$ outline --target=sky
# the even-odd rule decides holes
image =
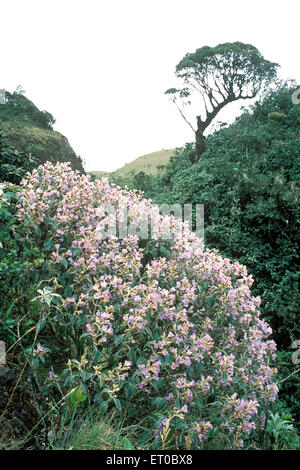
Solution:
[[[54,0],[48,2],[38,0],[0,0],[0,87],[12,92],[21,84],[25,94],[40,109],[49,111],[56,119],[54,129],[66,136],[75,152],[83,158],[86,171],[97,170],[112,171],[142,155],[163,149],[178,147],[194,140],[193,132],[181,117],[177,109],[164,94],[164,90],[179,85],[174,73],[176,65],[186,54],[206,45],[212,47],[220,43],[239,41],[251,44],[258,48],[265,58],[280,64],[279,77],[296,79],[300,84],[300,43],[299,39],[300,5],[297,0],[273,1],[213,0],[209,1],[195,0]],[[217,120],[232,121],[246,102],[232,104],[218,115]]]

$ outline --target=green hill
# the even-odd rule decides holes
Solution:
[[[52,115],[46,111],[41,111],[28,99],[20,93],[16,92],[12,93],[6,92],[6,102],[0,105],[0,126],[4,131],[6,135],[7,141],[11,147],[20,152],[30,153],[37,158],[40,163],[51,161],[52,163],[61,162],[70,162],[73,169],[84,173],[84,169],[80,157],[76,155],[65,136],[53,130],[53,125],[55,121]]]
[[[89,171],[91,172],[86,172],[91,175],[95,175],[97,178],[101,178],[109,175],[112,173],[101,171]]]
[[[141,156],[129,163],[111,173],[108,172],[94,171],[89,172],[89,174],[93,174],[98,177],[111,176],[118,178],[123,178],[133,176],[138,173],[142,171],[146,174],[151,175],[158,174],[160,166],[165,166],[169,161],[171,156],[175,153],[175,149],[162,149],[162,150]]]
[[[127,177],[138,173],[142,171],[147,174],[151,175],[159,173],[159,166],[165,165],[169,162],[170,158],[174,153],[176,149],[172,149],[166,150],[164,149],[159,151],[144,155],[125,165],[119,169],[113,172],[113,175],[119,177]]]

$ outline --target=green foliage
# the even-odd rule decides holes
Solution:
[[[107,173],[102,171],[93,171],[88,173],[93,177],[98,178],[108,178],[110,182],[116,184],[122,188],[135,189],[143,192],[147,198],[153,199],[163,190],[160,186],[160,176],[169,162],[178,151],[179,150],[174,149],[162,150],[144,155],[136,159],[111,173]]]
[[[12,93],[6,92],[5,97],[6,99],[4,104],[0,104],[0,116],[1,120],[6,121],[17,121],[23,124],[31,124],[40,127],[48,129],[52,129],[55,122],[55,120],[49,112],[45,111],[41,111],[27,98],[20,92],[16,91]]]
[[[205,79],[213,73],[216,73],[218,80],[222,80],[222,84],[226,90],[233,92],[236,87],[241,94],[243,87],[250,86],[252,95],[257,93],[259,87],[263,81],[270,81],[274,79],[278,65],[263,58],[257,48],[249,44],[245,44],[240,42],[228,43],[220,44],[215,47],[204,46],[193,53],[189,53],[180,61],[176,67],[176,72],[179,77],[184,79],[187,84],[192,79],[200,82],[203,87],[205,84]]]
[[[132,450],[136,449],[135,434],[139,424],[129,426],[126,430],[122,429],[125,417],[119,414],[112,414],[108,416],[103,416],[97,405],[80,408],[75,408],[71,413],[66,407],[63,412],[57,410],[55,403],[51,403],[52,408],[49,417],[50,422],[49,441],[49,445],[52,450]]]
[[[278,412],[277,411],[273,414],[271,411],[266,427],[267,441],[267,448],[275,450],[300,449],[300,440],[295,428],[292,417],[290,414],[284,411]]]
[[[118,297],[116,289],[112,302],[96,300],[97,276],[116,275],[123,259],[119,257],[111,272],[105,264],[96,275],[88,273],[85,255],[72,241],[80,241],[88,251],[94,241],[90,227],[79,238],[76,214],[85,222],[87,216],[86,197],[94,205],[97,196],[89,194],[90,183],[86,180],[71,182],[72,174],[52,174],[58,188],[67,184],[61,195],[41,184],[44,197],[36,190],[34,202],[40,205],[35,214],[30,194],[23,193],[31,217],[27,214],[21,223],[16,214],[17,206],[21,201],[17,184],[30,168],[28,159],[7,147],[4,134],[0,133],[1,154],[0,181],[11,181],[0,185],[0,292],[4,293],[0,305],[0,338],[6,338],[10,359],[18,370],[27,369],[27,382],[31,386],[45,425],[49,447],[53,449],[156,449],[197,448],[196,434],[188,431],[194,417],[187,418],[185,407],[186,397],[176,384],[176,379],[203,380],[204,366],[201,361],[186,367],[179,373],[172,369],[171,353],[163,344],[161,353],[155,347],[167,341],[169,336],[161,336],[169,322],[158,315],[163,312],[164,303],[145,312],[146,326],[137,332],[125,325],[125,313],[134,306],[136,319],[144,293],[141,289],[150,272],[149,289],[154,289],[152,281],[159,277],[155,270],[173,260],[174,252],[171,242],[140,241],[137,248],[143,252],[140,282],[135,268],[132,286],[128,283]],[[262,297],[261,315],[272,324],[274,337],[281,347],[276,362],[280,399],[271,406],[265,428],[243,436],[245,448],[298,449],[300,445],[297,429],[299,418],[299,379],[298,366],[292,363],[291,341],[299,338],[298,302],[299,296],[299,200],[300,107],[292,104],[291,97],[294,86],[286,85],[266,94],[263,99],[229,126],[209,137],[206,152],[194,166],[195,144],[189,144],[176,152],[162,175],[148,175],[146,171],[137,173],[126,181],[130,187],[142,190],[157,203],[205,203],[205,244],[246,265],[256,280],[251,292]],[[215,321],[216,346],[227,342],[225,315],[220,315],[224,302],[210,292],[215,283],[198,279],[194,307]],[[219,410],[225,407],[227,389],[213,385],[204,399],[195,394],[194,403],[188,404],[197,419],[204,418],[206,408],[216,427],[226,422]],[[114,333],[103,341],[101,330],[97,331],[97,314],[114,317]],[[178,295],[177,315],[184,311],[181,297],[172,276],[159,278],[164,295],[172,287]],[[229,448],[233,443],[218,439],[214,429],[207,428],[208,448]],[[57,214],[62,206],[71,223],[60,240],[63,218],[59,226]],[[177,265],[180,273],[184,269],[181,282],[195,264],[183,261]],[[238,380],[235,387],[249,399],[247,385]],[[91,257],[103,250],[104,258],[116,248],[112,246],[106,251],[97,245]],[[131,250],[129,258],[122,249],[125,265],[135,259],[131,246],[125,246]],[[151,391],[143,390],[144,373],[149,374]],[[154,379],[156,360],[160,361],[162,373]],[[200,327],[198,314],[191,314],[196,329]],[[105,183],[98,184],[99,196],[104,194]],[[216,363],[210,373],[215,378],[218,373]],[[130,296],[129,306],[123,303],[125,296]],[[109,190],[118,200],[113,184]],[[224,373],[220,377],[225,383],[229,377]],[[169,397],[170,385],[175,396]],[[127,277],[127,267],[122,276]],[[180,351],[180,340],[176,347]]]
[[[163,449],[186,448],[229,448],[242,446],[241,435],[248,439],[249,432],[259,426],[267,404],[275,399],[278,387],[270,381],[275,371],[268,367],[275,345],[272,341],[264,342],[269,333],[268,325],[258,319],[256,308],[258,302],[238,289],[243,285],[246,293],[252,282],[245,269],[237,263],[233,266],[214,252],[202,252],[202,243],[189,234],[190,239],[181,248],[182,238],[174,227],[169,247],[157,241],[142,252],[137,242],[126,238],[120,249],[113,239],[101,241],[95,236],[95,210],[108,195],[116,202],[122,197],[134,198],[137,194],[123,192],[103,180],[93,183],[87,178],[73,173],[68,166],[47,164],[34,171],[19,193],[20,201],[15,231],[22,234],[22,250],[19,254],[24,272],[19,275],[22,300],[26,302],[22,311],[10,310],[17,323],[15,330],[18,356],[28,368],[28,375],[38,388],[38,401],[46,416],[51,415],[56,422],[56,428],[73,426],[72,416],[96,404],[102,416],[124,416],[126,428],[138,423],[140,427],[123,441],[124,447]],[[256,363],[261,347],[265,354],[263,375],[258,378],[266,385],[264,390],[252,389],[258,401],[249,399],[247,376],[240,380],[239,372],[256,375],[255,370],[238,367],[233,381],[234,361],[240,366],[251,356]],[[240,321],[240,316],[226,315],[234,300],[237,310],[246,309],[249,298],[255,308],[248,316],[259,339],[245,335],[245,329],[250,332],[249,326]],[[223,270],[232,296],[226,300],[227,290],[220,282]],[[246,417],[257,422],[249,424],[238,408],[246,405]],[[234,346],[227,342],[234,329],[237,340]],[[149,257],[146,266],[140,266],[140,255]],[[228,422],[234,423],[234,431],[223,431]],[[53,448],[60,445],[55,434],[51,436]],[[88,210],[90,215],[85,232],[81,234]],[[141,211],[149,206],[147,201],[141,201],[138,207]],[[3,289],[10,280],[4,272]],[[45,411],[45,397],[49,400],[50,410]],[[111,265],[108,256],[119,261]],[[94,252],[100,255],[95,266]],[[32,329],[27,322],[30,318],[33,322]],[[10,303],[13,292],[9,289]],[[111,300],[105,296],[112,292]],[[4,251],[9,247],[7,239]],[[236,354],[227,355],[226,350]]]
[[[157,202],[202,203],[205,207],[205,241],[208,246],[217,248],[225,255],[246,265],[255,280],[253,292],[262,298],[262,316],[270,322],[273,329],[273,336],[282,352],[278,367],[282,378],[286,377],[295,370],[291,360],[283,360],[285,351],[289,349],[293,341],[300,338],[299,309],[299,222],[300,106],[292,104],[291,95],[298,86],[294,83],[282,84],[265,94],[260,101],[238,118],[234,124],[216,132],[208,138],[206,152],[197,164],[191,165],[195,151],[195,144],[189,144],[171,161],[161,179],[160,187],[165,189],[153,199]],[[281,396],[299,419],[299,398],[297,390],[299,386],[297,376],[292,376],[289,381],[282,383]]]
[[[262,296],[264,314],[272,324],[281,343],[290,346],[290,336],[296,339],[299,332],[297,328],[298,281],[299,225],[299,183],[300,137],[299,130],[300,108],[292,104],[291,97],[293,88],[283,87],[282,89],[268,93],[262,101],[253,107],[252,112],[245,112],[233,125],[219,131],[209,137],[207,150],[201,161],[194,165],[190,165],[190,156],[195,150],[193,144],[189,144],[167,167],[160,185],[168,188],[154,199],[158,203],[165,202],[200,203],[205,204],[205,232],[206,242],[209,246],[217,248],[226,255],[245,264],[254,276],[256,293]],[[286,118],[274,119],[270,114],[279,110]]]
[[[83,164],[81,158],[74,153],[66,138],[59,133],[53,130],[55,120],[49,112],[45,111],[41,111],[27,98],[23,94],[23,90],[12,92],[12,94],[6,91],[6,100],[4,104],[0,104],[0,122],[1,128],[5,131],[7,141],[10,147],[14,149],[15,156],[14,159],[24,160],[26,154],[34,155],[38,163],[49,161],[71,162],[73,168],[78,170],[84,174]],[[11,171],[8,167],[4,170],[8,172]],[[25,166],[25,162],[20,164]],[[31,171],[31,168],[25,171]],[[10,164],[10,162],[5,163]]]
[[[193,161],[197,161],[205,150],[205,141],[204,132],[224,106],[236,100],[254,98],[262,88],[275,79],[277,64],[264,59],[258,49],[251,45],[238,42],[220,44],[215,47],[204,46],[193,53],[189,53],[176,65],[176,76],[184,81],[184,88],[180,89],[170,88],[165,92],[177,106],[181,115],[190,127],[194,130],[196,137],[196,154]],[[197,124],[195,128],[185,115],[185,108],[191,104],[191,97],[195,90],[201,95],[203,109],[196,118]],[[177,97],[182,101],[182,109],[177,105]]]
[[[36,297],[40,281],[46,277],[47,269],[44,263],[44,256],[40,249],[28,242],[24,236],[23,226],[19,224],[16,214],[18,200],[18,186],[8,183],[1,183],[0,189],[0,292],[4,294],[1,299],[0,306],[0,337],[5,339],[7,347],[11,347],[16,342],[15,351],[25,350],[29,347],[25,355],[29,357],[32,352],[32,347],[35,330],[39,332],[39,323],[41,312],[41,302],[31,302]],[[38,367],[36,357],[34,363]],[[22,341],[19,340],[22,335]]]
[[[110,181],[114,182],[123,186],[129,182],[129,184],[133,181],[136,175],[142,173],[151,178],[155,176],[160,173],[175,152],[175,149],[162,149],[162,150],[141,156],[137,158],[131,162],[112,172],[94,171],[88,173],[94,175],[98,178],[108,177]]]
[[[18,185],[27,172],[30,172],[37,165],[37,161],[31,154],[27,154],[14,149],[10,147],[7,141],[6,135],[0,127],[0,183],[4,181],[9,182]]]
[[[69,405],[70,413],[72,413],[75,409],[76,408],[87,399],[87,395],[83,393],[82,387],[81,386],[77,388],[69,395],[68,400],[71,402],[67,405]]]
[[[299,364],[293,364],[292,357],[293,352],[290,347],[287,351],[278,351],[277,357],[276,366],[278,370],[278,384],[280,392],[280,400],[284,409],[287,409],[295,418],[296,422],[296,426],[300,426],[300,412],[299,408],[300,398],[300,375]]]

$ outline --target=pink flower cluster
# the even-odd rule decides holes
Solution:
[[[260,408],[275,400],[278,390],[272,379],[277,370],[270,367],[270,361],[275,358],[276,344],[268,339],[272,330],[260,317],[260,298],[251,296],[250,288],[253,282],[245,267],[220,256],[217,251],[206,250],[203,243],[180,221],[172,217],[162,217],[149,200],[144,200],[138,192],[123,190],[104,179],[92,182],[90,178],[73,172],[68,164],[53,164],[47,163],[34,171],[22,184],[18,213],[19,221],[26,222],[28,232],[38,225],[44,235],[53,240],[51,259],[54,273],[66,268],[73,277],[74,293],[64,300],[64,310],[87,316],[85,329],[95,348],[114,343],[115,331],[124,338],[119,348],[122,362],[131,360],[130,350],[141,344],[145,361],[139,365],[132,363],[127,376],[139,380],[138,393],[150,397],[162,393],[155,390],[161,378],[167,403],[175,407],[175,400],[180,400],[183,407],[189,406],[184,418],[189,420],[200,442],[205,440],[210,429],[214,428],[215,438],[221,440],[228,434],[234,437],[253,431],[261,416]],[[131,235],[122,239],[113,236],[100,238],[96,229],[103,218],[100,208],[106,204],[117,205],[120,201],[129,207],[132,222],[138,225],[140,216],[156,220],[157,236],[167,230],[171,233],[168,256],[155,258],[143,267],[143,251],[140,247],[138,236]],[[109,371],[97,369],[95,374],[104,380]],[[189,376],[194,370],[195,378]]]

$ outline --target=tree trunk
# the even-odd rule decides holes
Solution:
[[[204,124],[201,120],[200,117],[197,117],[197,129],[195,134],[196,140],[196,156],[195,161],[197,162],[200,158],[200,156],[204,153],[206,146],[206,139],[204,135],[203,134],[205,129]]]

